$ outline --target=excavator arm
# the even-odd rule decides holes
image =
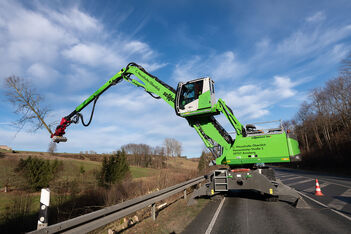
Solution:
[[[101,87],[78,106],[68,115],[62,118],[60,123],[57,127],[55,132],[51,137],[55,143],[68,141],[64,136],[66,129],[71,123],[77,123],[80,118],[84,126],[88,126],[91,121],[96,101],[98,100],[99,96],[111,87],[124,80],[132,84],[137,87],[141,87],[154,98],[162,99],[173,108],[175,107],[176,90],[171,87],[156,77],[150,74],[142,67],[135,63],[130,63],[119,72],[112,77]],[[193,116],[183,116],[188,122],[190,126],[194,128],[206,145],[213,153],[216,157],[220,157],[218,151],[229,150],[230,146],[233,142],[230,136],[215,119],[212,115],[202,115],[204,116],[195,115]],[[91,118],[87,124],[84,123],[83,116],[79,113],[92,102],[94,102]],[[221,112],[226,113],[223,109],[226,107],[223,101],[222,101],[217,104],[216,108]],[[214,149],[220,147],[224,149],[215,151]],[[235,117],[236,123],[239,123]]]
[[[148,93],[153,97],[158,99],[162,99],[174,108],[175,93],[176,91],[171,87],[160,80],[156,77],[146,72],[144,68],[134,63],[130,63],[124,68],[119,72],[112,77],[102,86],[95,92],[85,100],[78,106],[68,115],[62,118],[60,124],[56,128],[55,132],[51,136],[54,142],[58,143],[61,142],[65,142],[68,140],[64,136],[66,129],[70,124],[74,123],[78,123],[79,119],[81,119],[84,126],[88,126],[90,123],[92,118],[95,105],[100,95],[102,94],[111,87],[124,80],[138,87],[141,87]],[[94,105],[91,117],[87,124],[84,123],[82,115],[79,113],[92,102],[94,102]],[[133,74],[136,77],[132,77]]]
[[[216,169],[208,178],[207,184],[194,193],[193,197],[204,195],[211,196],[234,189],[256,190],[270,199],[283,195],[291,195],[295,200],[298,208],[303,200],[297,193],[293,193],[276,180],[272,169],[260,166],[265,163],[280,163],[300,160],[298,142],[287,134],[282,128],[267,129],[267,131],[257,130],[255,125],[246,125],[246,128],[240,123],[231,110],[222,99],[216,100],[214,94],[214,82],[208,77],[201,78],[178,84],[177,91],[146,71],[140,66],[134,63],[130,63],[110,79],[94,93],[79,105],[68,115],[63,117],[55,132],[52,136],[54,142],[63,142],[68,140],[64,137],[66,128],[71,124],[81,121],[84,126],[88,126],[92,121],[95,105],[100,95],[111,87],[124,80],[137,87],[141,87],[154,98],[162,99],[174,109],[177,115],[186,119],[191,127],[195,129],[214,157],[212,164],[223,165],[229,165],[229,168]],[[235,141],[214,117],[222,112],[236,132]],[[88,124],[84,122],[81,111],[93,101],[93,106],[91,115]]]
[[[54,133],[51,136],[56,143],[68,141],[64,136],[67,127],[71,124],[81,121],[84,126],[88,126],[92,121],[95,105],[100,95],[111,87],[124,80],[137,87],[141,87],[154,98],[163,100],[171,106],[175,111],[177,115],[186,119],[190,126],[194,128],[206,146],[212,153],[215,159],[212,163],[219,164],[228,164],[234,166],[238,165],[271,162],[288,162],[295,159],[300,152],[297,141],[287,136],[283,129],[265,132],[255,131],[250,131],[250,128],[245,128],[234,115],[232,111],[221,98],[217,102],[214,96],[214,82],[208,77],[201,78],[189,81],[185,83],[180,82],[176,90],[171,87],[156,77],[150,74],[142,67],[135,63],[130,63],[124,68],[112,77],[102,86],[95,92],[78,106],[68,115],[62,118]],[[235,141],[214,117],[221,113],[226,117],[236,132],[236,136]],[[84,108],[93,102],[92,112],[88,123],[84,122],[81,112]]]

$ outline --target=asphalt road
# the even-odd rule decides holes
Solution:
[[[297,209],[290,204],[282,201],[276,202],[268,202],[261,199],[256,193],[248,191],[246,192],[234,191],[224,197],[220,197],[210,202],[188,227],[185,229],[184,233],[351,233],[351,179],[347,177],[337,177],[290,169],[285,169],[275,168],[277,178],[280,178],[285,184],[294,188],[302,194],[306,202],[310,205],[310,209]],[[319,197],[314,195],[315,187],[315,177],[319,180],[324,197]]]

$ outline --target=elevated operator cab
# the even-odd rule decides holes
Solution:
[[[217,113],[215,106],[216,103],[214,89],[214,82],[208,77],[204,77],[206,78],[201,78],[184,83],[180,82],[177,87],[176,99],[175,108],[177,114],[183,117],[206,114],[211,113]]]

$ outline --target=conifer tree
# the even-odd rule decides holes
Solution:
[[[19,173],[27,180],[29,187],[37,191],[44,187],[48,187],[49,183],[55,176],[59,170],[61,165],[57,159],[52,162],[49,160],[44,160],[44,159],[28,157],[27,159],[21,159],[15,171]]]
[[[124,151],[118,151],[115,155],[111,156],[108,158],[104,157],[101,170],[98,176],[98,180],[100,185],[105,187],[109,187],[113,184],[122,182],[123,180],[130,172],[126,157],[126,155]]]

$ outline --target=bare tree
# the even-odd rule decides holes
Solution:
[[[15,113],[21,117],[13,123],[17,126],[20,131],[26,123],[30,124],[34,127],[32,130],[33,132],[44,127],[47,129],[50,134],[52,134],[51,127],[54,123],[48,124],[44,121],[46,117],[49,112],[48,108],[42,104],[43,97],[37,93],[31,86],[28,82],[19,77],[11,76],[5,79],[5,85],[7,89],[6,95],[8,99],[16,108]]]
[[[48,148],[48,152],[52,154],[54,154],[56,152],[57,148],[57,144],[54,142],[50,141]]]
[[[171,138],[167,138],[164,140],[165,152],[166,150],[166,155],[175,157],[176,156],[181,156],[182,151],[182,147],[181,143],[176,140],[177,139]]]
[[[345,76],[349,76],[350,78],[351,74],[351,53],[349,53],[349,55],[342,61],[341,74]]]
[[[154,155],[163,156],[165,155],[165,148],[160,146],[156,146],[154,149]]]

